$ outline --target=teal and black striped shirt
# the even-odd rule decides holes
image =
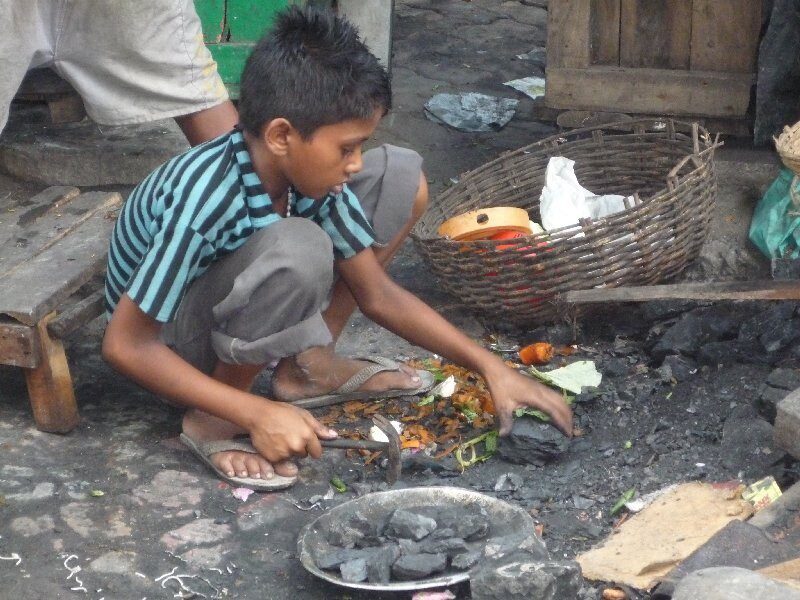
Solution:
[[[242,246],[252,233],[280,220],[252,165],[242,132],[236,129],[229,133],[195,147],[163,164],[134,189],[121,211],[112,234],[106,278],[106,308],[109,318],[123,293],[127,294],[141,310],[159,322],[171,322],[189,285],[207,270],[214,261]],[[349,258],[373,244],[375,235],[356,197],[345,186],[344,193],[317,201],[310,198],[298,198],[292,208],[293,215],[312,219],[331,237],[336,258]]]

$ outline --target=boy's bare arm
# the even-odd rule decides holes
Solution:
[[[393,282],[384,271],[370,248],[348,259],[339,261],[337,267],[342,278],[349,288],[363,313],[376,322],[411,342],[443,356],[482,375],[486,381],[493,399],[499,420],[501,436],[511,430],[514,409],[526,406],[541,409],[552,417],[555,424],[567,435],[572,435],[572,412],[561,396],[553,390],[505,365],[498,357],[480,346],[452,325],[426,304]]]
[[[185,406],[198,409],[238,425],[250,433],[253,444],[266,459],[273,463],[295,456],[311,456],[317,458],[322,454],[319,439],[335,437],[335,432],[322,425],[309,412],[287,404],[273,401],[231,387],[204,374],[185,361],[162,342],[158,336],[162,325],[144,313],[127,295],[123,295],[108,325],[103,341],[103,356],[113,367],[152,392],[175,401]]]

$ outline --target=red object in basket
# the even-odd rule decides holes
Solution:
[[[515,231],[509,230],[504,230],[493,235],[488,239],[495,240],[507,240],[519,238],[527,236],[526,234]],[[495,248],[498,250],[503,250],[508,249],[512,247],[512,245],[499,245]]]

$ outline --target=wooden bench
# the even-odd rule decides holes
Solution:
[[[29,398],[37,428],[43,431],[66,433],[77,425],[79,417],[71,378],[62,339],[76,328],[98,316],[103,310],[102,289],[84,297],[76,296],[77,291],[105,269],[108,242],[122,199],[118,193],[93,192],[83,193],[73,187],[51,187],[15,208],[0,208],[0,364],[24,368]]]

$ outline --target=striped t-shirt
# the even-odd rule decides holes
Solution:
[[[205,272],[214,261],[242,246],[251,234],[280,220],[252,165],[242,132],[236,129],[229,133],[195,147],[163,164],[134,189],[121,211],[112,234],[106,278],[106,310],[109,318],[123,293],[127,294],[141,310],[159,322],[172,321],[190,283]],[[336,258],[349,258],[373,244],[375,235],[356,197],[346,186],[343,192],[335,196],[331,194],[319,201],[304,197],[296,200],[292,207],[292,214],[313,220],[331,237]]]

